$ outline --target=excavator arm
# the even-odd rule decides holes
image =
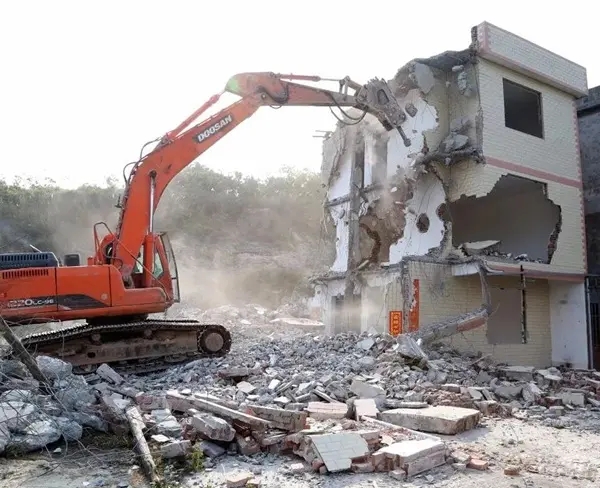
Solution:
[[[103,241],[97,250],[96,259],[97,264],[109,262],[118,267],[125,281],[129,280],[146,235],[153,232],[154,212],[167,185],[186,167],[223,137],[252,115],[262,106],[309,106],[354,107],[375,116],[387,130],[398,130],[407,146],[411,144],[400,126],[407,119],[385,80],[373,79],[363,87],[347,78],[339,81],[339,92],[297,83],[289,80],[300,80],[313,82],[332,81],[313,76],[279,75],[272,73],[244,73],[233,76],[228,82],[224,91],[239,95],[241,99],[197,125],[187,129],[202,113],[219,100],[221,94],[214,96],[176,128],[165,135],[155,149],[135,163],[128,178],[122,203],[118,227],[112,239]]]

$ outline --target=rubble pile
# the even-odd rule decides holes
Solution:
[[[494,364],[489,357],[465,356],[444,345],[436,345],[425,353],[409,336],[403,335],[396,339],[388,335],[347,333],[329,337],[308,333],[291,340],[253,339],[251,332],[243,337],[234,337],[234,348],[227,357],[194,361],[166,372],[135,379],[135,386],[151,393],[159,393],[182,383],[189,389],[216,396],[236,406],[252,404],[290,409],[305,409],[312,402],[353,402],[355,398],[373,398],[379,409],[435,405],[452,406],[477,409],[485,415],[508,416],[523,408],[531,415],[543,415],[551,423],[559,425],[569,422],[564,418],[554,421],[564,413],[576,413],[578,409],[600,407],[599,384],[595,373],[578,372],[553,368],[536,370],[535,368]]]
[[[98,390],[89,385],[83,377],[72,374],[72,366],[58,359],[39,355],[36,359],[41,371],[50,383],[46,388],[32,377],[23,364],[15,360],[0,361],[0,452],[23,453],[38,450],[61,439],[68,441],[80,440],[85,426],[104,432],[108,431],[108,425],[104,418],[103,407]]]
[[[132,431],[131,419],[135,416],[153,454],[167,460],[202,454],[206,467],[228,454],[259,460],[263,456],[290,455],[298,459],[288,467],[291,473],[370,472],[389,472],[392,477],[401,480],[444,464],[454,464],[458,468],[486,469],[484,461],[459,459],[437,435],[454,435],[476,428],[484,417],[496,416],[538,420],[556,427],[567,427],[582,415],[593,415],[600,409],[600,373],[553,368],[544,369],[496,364],[488,356],[459,354],[445,345],[435,345],[425,351],[408,334],[394,338],[388,335],[347,333],[329,337],[303,332],[296,338],[284,340],[252,335],[253,327],[234,328],[234,347],[227,357],[196,360],[159,373],[123,376],[105,363],[86,377],[73,375],[71,365],[57,359],[42,356],[35,358],[44,375],[51,381],[51,388],[45,391],[16,360],[0,361],[0,373],[4,378],[0,388],[0,451],[29,452],[62,440],[79,440],[84,427],[122,434]],[[245,487],[253,477],[247,477],[236,482]]]

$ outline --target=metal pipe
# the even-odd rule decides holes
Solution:
[[[156,171],[152,171],[150,174],[151,183],[150,184],[149,213],[149,233],[153,232],[154,208],[155,197],[156,179]]]

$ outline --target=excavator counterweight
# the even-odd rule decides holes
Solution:
[[[229,352],[232,341],[230,333],[223,325],[202,323],[192,320],[161,320],[151,318],[152,314],[163,313],[180,300],[178,271],[174,252],[166,233],[154,231],[154,214],[163,193],[174,177],[222,138],[251,116],[262,106],[302,106],[353,107],[376,117],[387,130],[398,130],[407,147],[410,143],[402,128],[406,117],[385,80],[374,79],[362,86],[347,77],[338,81],[339,91],[333,91],[296,82],[314,82],[331,81],[316,76],[286,75],[270,73],[243,73],[231,77],[222,93],[212,97],[174,129],[164,135],[150,152],[133,163],[126,179],[117,228],[113,231],[102,221],[93,228],[95,252],[84,265],[77,254],[66,255],[63,265],[53,253],[39,252],[0,254],[0,313],[13,326],[32,323],[53,323],[65,321],[81,321],[78,325],[58,330],[53,329],[24,337],[21,342],[36,353],[59,357],[73,364],[76,372],[88,373],[103,363],[110,363],[116,368],[141,372],[163,369],[173,363],[201,357],[222,356]],[[218,101],[224,91],[239,95],[239,100],[194,126],[197,118]]]

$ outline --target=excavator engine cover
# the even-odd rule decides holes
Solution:
[[[0,270],[8,270],[28,268],[46,268],[57,267],[59,266],[59,262],[55,254],[51,252],[32,252],[28,253],[6,253],[0,254]]]

